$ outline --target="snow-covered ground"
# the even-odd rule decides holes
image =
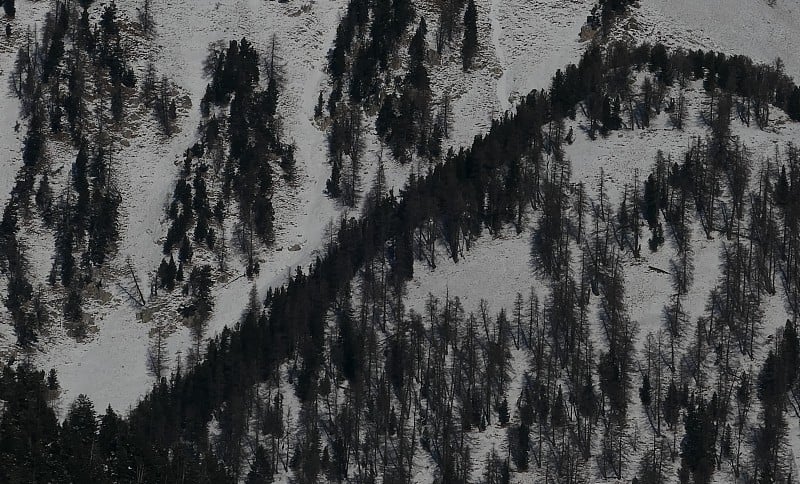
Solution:
[[[589,0],[572,0],[560,1],[538,0],[494,0],[492,4],[496,11],[492,16],[496,21],[497,28],[493,28],[493,34],[496,38],[495,48],[503,70],[503,75],[500,82],[506,86],[498,89],[498,93],[503,92],[512,101],[526,95],[533,89],[548,89],[553,75],[557,69],[562,69],[566,64],[578,61],[587,43],[579,39],[580,30],[594,3]]]
[[[312,119],[318,93],[328,91],[325,59],[346,3],[342,0],[304,0],[285,3],[259,0],[199,0],[187,3],[155,0],[155,35],[135,47],[139,74],[148,59],[178,86],[182,100],[177,135],[163,138],[148,112],[134,112],[128,119],[112,156],[123,196],[120,250],[107,269],[103,293],[87,302],[94,329],[85,343],[66,337],[58,319],[34,356],[41,368],[57,368],[62,387],[62,406],[84,392],[100,409],[109,404],[124,412],[152,385],[145,358],[154,322],[174,317],[165,295],[148,302],[147,319],[126,294],[134,285],[126,264],[129,259],[146,296],[148,279],[162,258],[161,240],[167,229],[164,209],[176,181],[184,151],[198,139],[196,129],[201,120],[198,104],[206,85],[202,66],[210,44],[246,37],[262,52],[267,52],[274,34],[285,79],[279,109],[284,121],[284,140],[296,142],[297,182],[275,199],[277,235],[274,246],[260,251],[261,273],[252,281],[243,276],[242,262],[233,255],[229,270],[213,289],[215,307],[206,332],[209,337],[238,319],[254,286],[259,294],[286,281],[298,265],[305,268],[327,241],[329,223],[348,211],[322,193],[329,174],[324,131]],[[449,50],[429,68],[436,103],[446,93],[452,98],[452,134],[445,147],[464,147],[529,90],[547,88],[555,70],[578,60],[585,46],[578,35],[593,3],[589,0],[477,0],[480,50],[474,70],[463,73],[458,49]],[[661,42],[674,47],[713,49],[770,63],[780,56],[788,74],[800,80],[800,61],[794,49],[800,44],[800,4],[791,0],[777,0],[773,7],[764,0],[643,0],[620,25],[616,35],[640,41]],[[517,292],[526,297],[533,287],[542,302],[548,295],[547,284],[534,270],[530,253],[531,234],[537,220],[531,216],[522,234],[508,228],[494,238],[486,232],[456,264],[442,250],[435,270],[417,261],[414,278],[407,286],[406,307],[424,313],[427,295],[459,297],[466,311],[477,311],[480,299],[488,300],[491,314],[512,309]],[[691,84],[687,93],[690,116],[684,131],[674,129],[663,112],[648,129],[621,130],[593,141],[585,134],[582,115],[566,124],[574,129],[575,141],[564,148],[573,168],[573,181],[584,181],[592,197],[601,168],[605,174],[611,202],[616,205],[624,185],[646,178],[659,150],[679,161],[693,136],[705,136],[707,130],[698,116],[704,96],[699,82]],[[18,0],[13,39],[0,38],[0,205],[5,205],[19,166],[24,127],[13,129],[19,117],[19,103],[6,87],[16,50],[27,26],[39,25],[53,1]],[[669,240],[656,254],[647,251],[645,229],[641,259],[625,261],[626,301],[630,316],[640,328],[636,346],[641,349],[647,334],[662,328],[663,310],[672,293],[670,276],[653,271],[651,267],[667,269],[675,251]],[[686,301],[690,322],[703,314],[710,290],[719,282],[721,237],[709,241],[695,224],[692,240],[695,279]],[[732,121],[733,133],[747,146],[756,165],[780,152],[787,140],[800,139],[800,128],[774,109],[770,127],[764,131]],[[52,230],[35,220],[19,234],[29,256],[35,286],[43,285],[52,263]],[[362,193],[369,189],[382,153],[390,187],[399,188],[411,170],[423,171],[426,166],[395,164],[370,128],[362,174]],[[760,337],[764,340],[786,321],[781,291],[765,300],[766,325]],[[168,349],[173,364],[192,345],[189,329],[171,321]],[[48,144],[52,170],[65,178],[75,152],[64,143]],[[486,452],[494,445],[504,449],[505,431],[492,428],[479,437],[474,471],[479,472]],[[520,390],[526,355],[514,350],[508,401],[515,401]],[[429,23],[429,47],[433,47],[437,18],[432,6],[417,1],[417,10]],[[14,336],[9,324],[0,324],[0,354],[13,346]],[[138,2],[119,1],[122,12],[133,20]],[[794,448],[798,448],[798,428],[793,422],[790,433]],[[642,414],[633,418],[643,430],[648,425]],[[431,463],[424,454],[417,466],[421,471]],[[718,472],[714,479],[721,483],[730,476]],[[5,308],[0,306],[0,321],[7,322]],[[430,475],[420,471],[419,480],[429,480]],[[283,393],[293,394],[285,381]]]
[[[495,314],[501,309],[511,310],[518,291],[526,300],[533,288],[541,301],[548,293],[544,279],[536,275],[531,260],[530,250],[531,234],[529,230],[518,233],[510,226],[495,238],[487,233],[476,241],[469,251],[465,251],[458,263],[447,257],[446,249],[440,246],[437,252],[437,266],[434,270],[425,262],[417,261],[414,266],[414,278],[406,285],[406,308],[425,315],[425,307],[429,294],[443,301],[447,295],[459,298],[465,311],[477,313],[481,298],[490,304],[490,313]]]
[[[633,23],[622,22],[626,29],[635,29],[632,35],[636,41],[662,42],[666,45],[688,49],[714,50],[730,54],[746,55],[756,61],[771,64],[778,58],[782,58],[787,73],[796,80],[800,78],[800,58],[797,54],[797,47],[800,43],[800,4],[793,0],[776,0],[772,7],[767,0],[732,1],[728,0],[644,0],[639,3],[639,7],[632,10]]]

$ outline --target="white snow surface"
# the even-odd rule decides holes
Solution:
[[[633,11],[632,18],[636,23],[628,26],[636,29],[628,32],[638,41],[661,42],[669,46],[695,49],[714,50],[734,55],[739,54],[749,56],[755,61],[771,64],[779,57],[785,64],[786,73],[796,80],[800,79],[800,58],[797,54],[797,47],[800,43],[800,4],[793,0],[776,0],[772,7],[767,0],[732,1],[728,0],[643,0]]]

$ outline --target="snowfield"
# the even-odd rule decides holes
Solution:
[[[627,33],[637,41],[661,42],[669,46],[690,49],[714,50],[730,54],[746,55],[755,61],[770,64],[779,58],[785,63],[785,72],[795,79],[800,79],[800,59],[797,54],[797,47],[800,43],[800,4],[792,0],[776,0],[772,7],[767,0],[738,1],[718,0],[642,0],[631,16],[632,23],[626,26]]]

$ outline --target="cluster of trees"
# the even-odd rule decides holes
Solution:
[[[176,185],[168,211],[168,215],[172,220],[172,224],[168,230],[162,251],[169,256],[169,264],[163,260],[158,272],[158,286],[171,291],[175,286],[176,281],[183,281],[184,265],[192,261],[194,250],[192,239],[196,245],[204,244],[213,251],[216,243],[216,233],[209,223],[212,213],[205,179],[209,169],[207,165],[200,163],[193,170],[190,162],[184,163],[184,172]],[[176,249],[180,265],[174,270],[175,262],[173,253]],[[191,239],[188,234],[193,222],[195,226]],[[193,175],[193,182],[186,181]],[[215,215],[214,220],[221,223]]]
[[[160,288],[170,292],[179,286],[188,298],[180,307],[180,312],[192,331],[194,347],[190,356],[193,362],[199,358],[207,319],[213,306],[211,291],[215,278],[212,266],[207,264],[192,264],[195,250],[201,248],[218,258],[220,269],[224,270],[226,253],[226,213],[232,204],[238,204],[239,221],[235,231],[241,248],[247,259],[246,272],[249,278],[260,270],[256,253],[259,243],[270,243],[274,235],[272,198],[275,192],[274,178],[280,169],[287,178],[292,175],[294,162],[294,146],[282,142],[278,101],[281,85],[281,76],[277,48],[277,40],[274,36],[268,54],[264,59],[247,39],[232,41],[226,46],[212,48],[206,61],[206,71],[211,79],[200,105],[204,119],[200,126],[201,140],[185,152],[183,167],[168,209],[168,216],[172,220],[163,244],[164,257],[151,284],[151,293],[156,294]],[[160,330],[155,332],[151,354],[159,354],[153,367],[159,369],[163,367],[163,354],[159,351],[162,336]],[[159,92],[166,89],[163,80]],[[174,112],[174,100],[168,110]],[[263,76],[267,88],[261,87]],[[151,371],[158,377],[161,371]]]
[[[55,231],[55,254],[49,281],[52,285],[61,284],[67,293],[64,309],[65,318],[75,324],[72,330],[75,336],[82,337],[86,335],[86,325],[81,308],[82,292],[86,284],[92,281],[96,268],[102,267],[111,252],[115,250],[119,235],[118,218],[120,205],[122,200],[114,174],[112,158],[106,147],[101,144],[91,151],[85,143],[80,148],[71,169],[69,182],[54,208],[52,215]],[[43,177],[38,194],[46,190],[42,185],[47,181]],[[83,252],[78,260],[75,256],[75,252],[83,248]]]
[[[437,0],[431,3],[438,14],[438,29],[435,35],[435,48],[438,55],[443,55],[447,49],[452,48],[453,40],[458,38],[462,24],[461,20],[464,20],[463,26],[466,27],[464,34],[466,39],[467,34],[466,29],[472,28],[468,23],[472,14],[467,15],[462,19],[461,14],[467,3],[465,0]],[[464,53],[462,49],[462,61]]]
[[[347,10],[338,27],[333,46],[328,56],[328,65],[334,90],[338,87],[340,97],[345,86],[350,97],[357,103],[380,92],[382,79],[389,69],[399,41],[413,21],[414,11],[412,4],[407,0],[370,2],[363,0],[351,0],[348,4]],[[332,93],[333,102],[339,101]]]
[[[603,36],[607,36],[610,33],[615,21],[626,13],[629,7],[636,3],[634,0],[599,0],[593,7],[591,13],[587,18],[587,26],[596,31],[600,31]]]
[[[17,237],[20,219],[29,217],[34,208],[42,220],[54,227],[55,243],[54,263],[48,281],[53,286],[61,285],[64,289],[63,315],[71,324],[69,328],[74,336],[81,337],[86,334],[86,326],[81,308],[82,292],[86,284],[93,280],[95,270],[104,265],[115,248],[119,236],[118,219],[121,197],[116,184],[111,157],[101,135],[92,151],[87,141],[83,141],[70,171],[68,182],[57,200],[50,185],[47,165],[42,153],[45,137],[38,115],[34,115],[30,123],[23,150],[23,164],[3,216],[4,235],[2,243],[4,258],[3,268],[9,279],[9,297],[6,304],[13,316],[18,345],[28,349],[46,325],[48,319],[40,290],[34,293],[27,274],[27,263],[23,249]],[[35,204],[31,206],[30,199],[35,187]]]
[[[0,4],[3,8],[6,17],[10,18],[14,18],[16,14],[15,0],[3,0]]]
[[[222,185],[226,198],[232,189],[238,199],[240,220],[248,235],[250,261],[252,265],[253,236],[259,237],[263,242],[271,242],[274,232],[273,224],[274,210],[272,205],[273,187],[276,164],[289,176],[294,165],[294,146],[282,142],[278,106],[281,78],[277,48],[277,39],[273,36],[262,74],[259,65],[259,56],[245,38],[237,46],[235,41],[230,44],[226,55],[220,51],[212,53],[208,62],[213,68],[212,80],[203,102],[220,106],[227,105],[227,99],[230,94],[234,95],[226,122],[229,153],[223,170]],[[259,88],[260,75],[266,76],[266,89]],[[208,139],[212,145],[218,139]]]
[[[12,88],[22,102],[24,116],[30,116],[35,110],[46,113],[51,131],[56,134],[65,129],[64,117],[66,117],[69,133],[77,146],[83,138],[105,125],[107,115],[117,124],[124,118],[125,100],[132,96],[136,80],[133,69],[129,65],[129,57],[122,29],[123,22],[118,16],[116,4],[112,2],[104,6],[98,22],[92,25],[87,9],[91,2],[67,3],[59,1],[46,17],[39,41],[29,32],[24,45],[20,47],[11,81]],[[91,103],[95,93],[88,92],[92,86],[103,94],[93,116]]]
[[[442,116],[434,117],[431,109],[432,95],[429,77],[425,62],[428,49],[426,39],[427,27],[423,17],[409,44],[408,50],[409,58],[409,67],[401,85],[399,93],[388,93],[383,99],[376,121],[377,133],[390,148],[394,158],[402,163],[411,160],[415,154],[426,159],[438,159],[441,154],[441,143],[445,133]]]
[[[270,243],[274,235],[274,210],[272,199],[275,189],[273,181],[279,167],[287,177],[292,174],[294,163],[294,146],[282,142],[278,106],[281,78],[277,49],[277,41],[274,37],[263,67],[261,56],[247,39],[231,41],[226,48],[213,48],[206,62],[206,68],[211,80],[201,103],[201,110],[205,119],[201,127],[201,140],[186,152],[183,173],[176,186],[169,214],[173,221],[164,244],[164,251],[168,256],[176,247],[186,254],[192,250],[188,231],[194,226],[193,239],[196,244],[204,244],[211,252],[225,240],[224,226],[225,208],[231,205],[233,194],[239,208],[239,242],[248,259],[248,276],[258,272],[258,263],[254,254],[258,242]],[[169,286],[170,280],[161,278],[160,286]],[[219,249],[220,259],[224,261],[224,246]],[[266,88],[261,87],[261,77],[266,77]],[[221,232],[220,244],[216,242],[217,230]]]
[[[427,65],[429,50],[426,39],[428,34],[427,23],[422,15],[407,45],[407,61],[402,69],[396,65],[404,58],[399,54],[404,34],[414,21],[414,10],[408,1],[367,3],[360,0],[353,0],[349,4],[328,57],[328,66],[332,81],[332,89],[327,101],[327,113],[330,118],[328,140],[331,174],[325,192],[351,206],[355,205],[361,181],[359,175],[364,147],[362,136],[364,112],[377,112],[376,127],[379,137],[389,147],[394,158],[404,163],[416,156],[431,160],[441,158],[441,140],[448,135],[450,111],[449,97],[444,93],[435,110]],[[464,8],[465,2],[458,0],[450,2],[437,2],[436,6],[441,13],[437,42],[439,53],[451,39],[458,25],[457,16]],[[464,68],[468,70],[477,51],[477,12],[473,2],[468,3],[464,16],[464,39],[463,56]],[[321,93],[315,116],[323,116],[323,98]]]
[[[379,104],[383,91],[389,89],[393,82],[393,65],[396,60],[400,41],[414,18],[414,9],[409,0],[369,2],[362,0],[350,0],[345,15],[339,25],[333,45],[328,55],[328,67],[331,78],[332,89],[327,101],[327,112],[330,119],[330,128],[328,134],[328,148],[332,174],[326,184],[326,192],[332,197],[341,198],[346,205],[355,206],[360,185],[360,169],[364,146],[362,135],[364,129],[363,110]],[[321,93],[316,115],[321,118],[323,98]]]
[[[146,66],[145,74],[140,85],[140,99],[145,106],[152,109],[153,113],[161,128],[164,135],[171,136],[175,130],[175,125],[178,115],[175,97],[175,87],[166,76],[162,76],[159,80],[155,68],[151,61]]]
[[[16,202],[14,192],[3,212],[3,216],[0,222],[0,247],[2,254],[0,261],[0,268],[8,276],[7,292],[4,304],[10,314],[18,344],[23,348],[27,348],[38,340],[39,335],[43,328],[47,326],[48,319],[46,310],[42,302],[41,290],[35,291],[28,275],[28,262],[18,237],[20,210],[20,204]]]
[[[35,215],[54,229],[55,251],[49,284],[63,286],[63,313],[73,334],[80,338],[87,331],[81,307],[84,288],[97,277],[96,270],[104,265],[114,251],[119,234],[117,221],[122,199],[116,183],[111,155],[114,135],[123,119],[128,100],[133,96],[136,79],[130,63],[123,20],[119,16],[114,1],[103,6],[98,20],[93,25],[88,12],[91,0],[77,2],[56,2],[51,11],[47,13],[38,38],[29,31],[19,49],[10,81],[12,91],[20,98],[23,117],[27,118],[27,128],[22,151],[23,165],[18,174],[11,198],[4,212],[7,229],[4,239],[4,271],[9,277],[12,297],[10,303],[20,346],[28,348],[47,324],[40,291],[34,292],[25,272],[26,263],[17,234],[19,223]],[[60,193],[54,194],[50,179],[52,174],[46,148],[48,138],[69,136],[78,153]],[[4,7],[13,9],[14,2],[6,0]],[[35,211],[29,200],[35,195]],[[147,94],[145,102],[153,102]],[[33,314],[41,314],[38,322]]]

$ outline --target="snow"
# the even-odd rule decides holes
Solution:
[[[595,2],[588,0],[549,1],[545,0],[493,0],[497,10],[492,13],[493,21],[496,16],[499,33],[496,48],[503,70],[503,82],[508,86],[503,89],[509,99],[517,99],[528,94],[533,89],[548,89],[553,75],[557,69],[562,69],[566,64],[578,61],[587,43],[579,40],[580,29]]]
[[[646,0],[640,2],[640,7],[633,10],[632,18],[636,25],[629,26],[638,29],[629,33],[638,41],[662,42],[667,45],[695,49],[714,50],[731,54],[747,55],[756,61],[771,64],[779,57],[785,62],[786,73],[796,80],[800,78],[800,59],[797,55],[796,46],[800,44],[800,4],[792,0],[776,0],[774,6],[770,6],[767,0],[737,1],[723,0]]]
[[[518,291],[526,300],[532,287],[542,301],[547,292],[545,280],[536,276],[531,262],[530,251],[531,234],[529,229],[518,234],[513,228],[506,228],[497,237],[493,237],[486,232],[483,237],[479,238],[457,263],[448,258],[444,246],[437,249],[437,267],[433,270],[426,262],[416,261],[414,267],[414,277],[406,286],[406,307],[423,315],[429,293],[443,301],[446,295],[453,297],[459,297],[466,313],[477,312],[480,300],[485,299],[489,304],[490,313],[495,314],[504,308],[510,313]]]

